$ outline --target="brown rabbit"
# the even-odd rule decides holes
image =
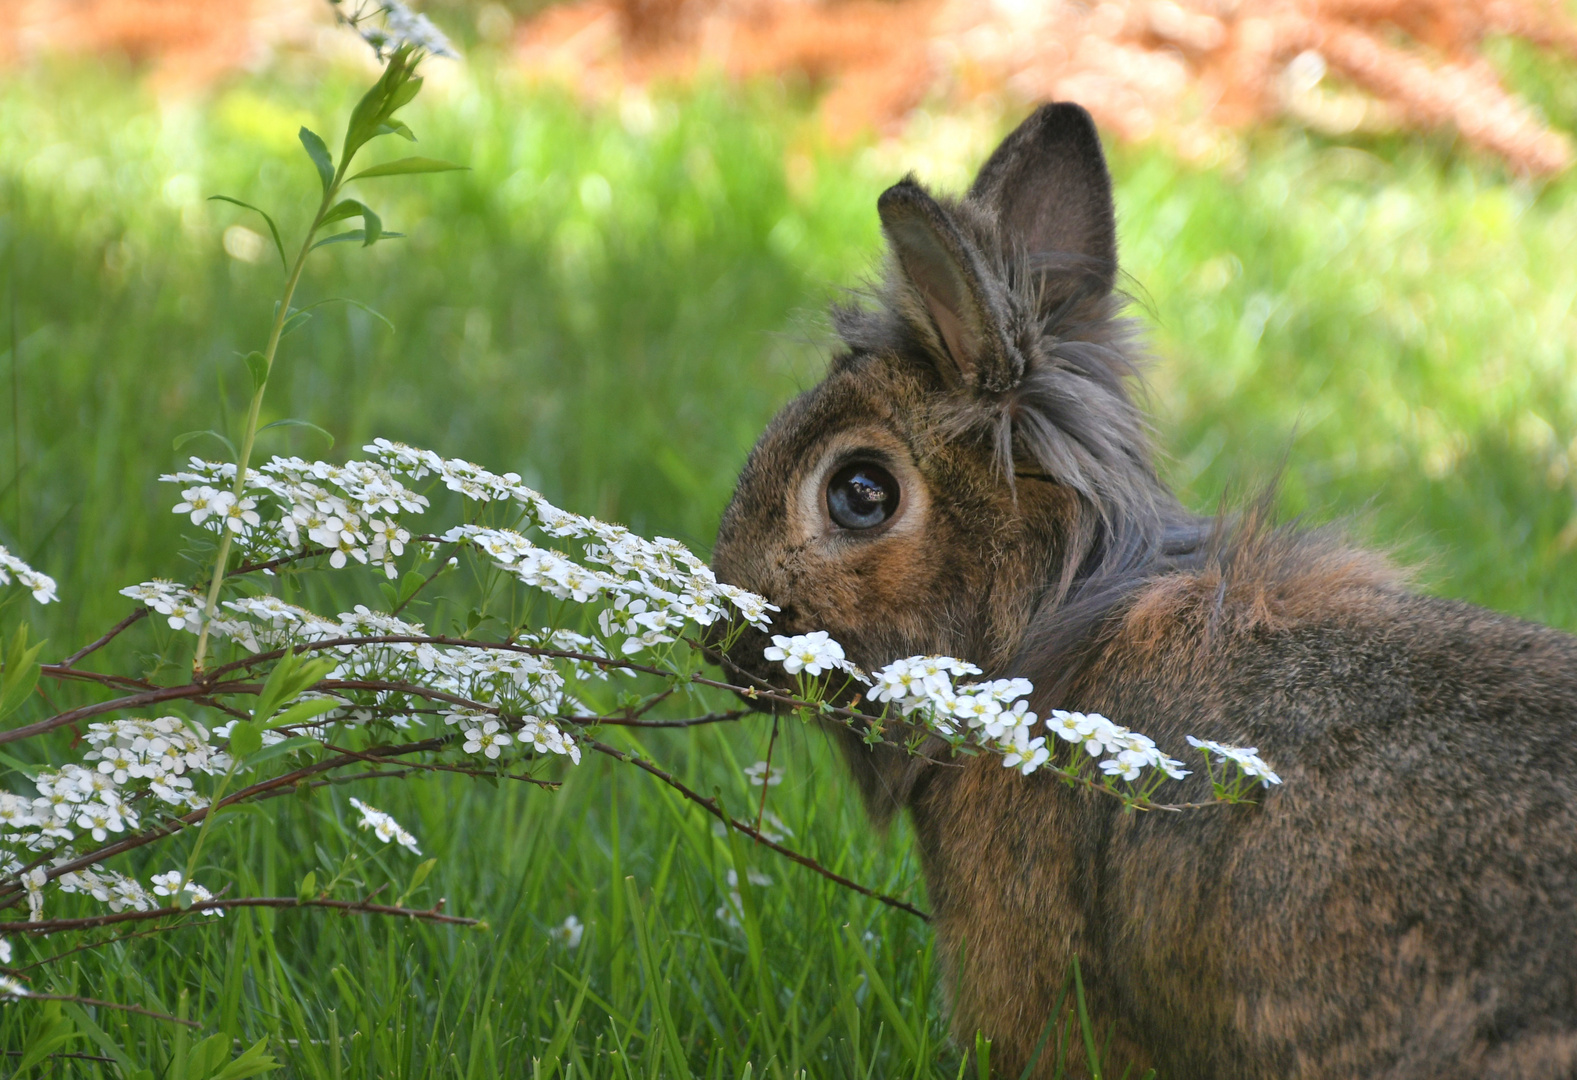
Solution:
[[[1327,535],[1267,526],[1258,511],[1216,521],[1190,515],[1158,477],[1134,393],[1134,330],[1120,319],[1111,185],[1093,122],[1077,105],[1040,108],[992,154],[964,199],[938,198],[907,178],[877,201],[892,257],[878,307],[834,312],[845,345],[823,382],[784,408],[754,448],[720,527],[714,562],[718,578],[762,593],[781,606],[776,633],[828,630],[867,668],[917,653],[945,653],[1036,682],[1035,707],[1097,711],[1144,732],[1179,757],[1185,733],[1258,749],[1286,781],[1251,806],[1140,814],[1041,774],[1023,776],[988,755],[932,763],[834,727],[872,815],[912,814],[960,1037],[987,1034],[999,1072],[1015,1077],[1026,1065],[1074,954],[1083,966],[1097,1025],[1114,1025],[1121,1052],[1170,1080],[1246,1078],[1544,1078],[1577,1076],[1577,637],[1408,589],[1382,559]],[[752,631],[731,659],[761,676],[781,678]],[[1166,790],[1176,802],[1209,797],[1203,770]]]

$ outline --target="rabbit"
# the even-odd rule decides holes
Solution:
[[[990,754],[953,757],[938,739],[918,753],[829,723],[875,824],[906,810],[913,824],[957,1038],[990,1037],[992,1067],[1012,1078],[1028,1066],[1071,962],[1079,959],[1097,1032],[1112,1032],[1114,1056],[1170,1080],[1548,1078],[1577,1076],[1577,636],[1418,592],[1391,562],[1330,532],[1276,525],[1263,504],[1209,518],[1190,513],[1158,475],[1138,392],[1139,339],[1121,313],[1112,187],[1096,128],[1082,107],[1063,102],[1038,109],[991,154],[963,198],[940,197],[907,177],[877,199],[889,255],[874,303],[835,307],[832,323],[843,344],[822,382],[785,406],[753,447],[720,523],[712,565],[718,580],[761,593],[781,608],[767,634],[826,630],[867,670],[916,653],[965,657],[993,676],[1033,680],[1032,708],[1100,712],[1180,754],[1186,734],[1257,749],[1285,781],[1243,805],[1141,813],[1042,773],[1023,775]],[[763,659],[766,633],[747,629],[725,661],[787,687],[782,668]],[[1211,781],[1196,772],[1166,789],[1171,802],[1208,801]]]

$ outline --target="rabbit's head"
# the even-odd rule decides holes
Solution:
[[[824,381],[783,408],[754,447],[721,522],[713,564],[719,579],[761,593],[780,606],[772,633],[827,630],[865,668],[913,654],[940,653],[970,659],[995,674],[1022,667],[1024,650],[1065,634],[1068,613],[1102,608],[1100,598],[1149,559],[1181,512],[1154,472],[1143,419],[1130,397],[1134,365],[1130,327],[1120,319],[1112,186],[1090,115],[1074,104],[1040,108],[995,150],[962,200],[934,196],[910,178],[883,192],[876,205],[891,251],[876,305],[837,309],[833,321],[847,349],[835,358]],[[730,658],[761,677],[774,676],[759,654],[766,638],[752,632]]]

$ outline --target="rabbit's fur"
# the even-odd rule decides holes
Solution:
[[[1080,959],[1099,1031],[1115,1025],[1117,1057],[1156,1067],[1164,1080],[1291,1077],[1486,1078],[1577,1077],[1577,637],[1410,590],[1384,560],[1327,535],[1272,527],[1257,510],[1212,521],[1189,515],[1157,476],[1133,390],[1132,332],[1119,318],[1111,186],[1093,123],[1076,105],[1039,109],[991,157],[964,199],[939,199],[909,179],[884,192],[877,206],[892,251],[879,305],[834,313],[845,345],[823,382],[785,407],[754,448],[721,525],[713,564],[720,579],[760,592],[781,606],[774,632],[828,631],[869,668],[912,654],[945,653],[1036,682],[1035,707],[1100,711],[1181,757],[1185,733],[1259,749],[1285,780],[1254,805],[1140,814],[1041,774],[1024,777],[992,755],[929,761],[835,728],[871,813],[880,821],[905,808],[913,817],[958,1035],[987,1034],[999,1073],[1017,1077],[1042,1031],[1072,954]],[[876,530],[839,529],[827,515],[827,477],[853,459],[882,463],[902,487],[898,513]],[[764,677],[783,678],[752,631],[731,660]],[[1210,797],[1204,770],[1165,790],[1177,803]]]

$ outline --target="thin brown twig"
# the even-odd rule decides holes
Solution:
[[[146,691],[160,688],[144,680],[121,675],[80,670],[69,667],[63,663],[58,665],[50,664],[40,665],[40,676],[63,681],[82,681],[95,683],[120,690]]]
[[[448,560],[460,547],[460,542],[454,542],[442,552],[434,552],[433,558],[440,561],[439,569],[425,578],[412,593],[390,610],[390,616],[396,616],[430,584],[448,570]]]
[[[181,1024],[195,1029],[202,1028],[200,1023],[138,1006],[101,1000],[92,998],[46,993],[29,993],[25,996],[27,1000],[58,1001],[108,1009],[124,1011]]]
[[[779,718],[774,717],[765,760],[765,770],[761,779],[762,783],[762,790],[755,827],[759,834],[764,818],[768,792],[771,785],[772,776],[771,767],[772,757],[779,731]]]
[[[639,707],[632,711],[626,710],[625,719],[634,720],[646,715],[659,704],[677,692],[677,684],[666,688],[653,696]]]
[[[441,914],[442,899],[432,909],[416,909],[358,901],[342,901],[323,898],[271,897],[250,897],[196,902],[188,908],[172,907],[139,911],[126,911],[83,918],[0,922],[0,933],[39,934],[92,929],[127,922],[142,921],[216,910],[247,908],[283,909],[317,907],[352,913],[398,916],[445,924],[472,926],[480,925],[481,920]]]
[[[83,647],[61,661],[57,666],[61,668],[69,668],[90,654],[104,647],[125,630],[148,615],[148,608],[140,606],[98,639]]]
[[[94,682],[120,690],[130,690],[144,692],[159,690],[163,688],[141,679],[69,668],[62,665],[41,665],[40,676],[61,680],[76,680]],[[239,719],[249,719],[250,713],[235,708],[208,696],[193,696],[189,699],[194,703],[208,706]]]
[[[324,760],[238,790],[216,803],[169,820],[131,836],[50,868],[46,872],[46,880],[96,864],[121,853],[141,847],[201,822],[210,812],[275,791],[290,788],[303,779],[353,763],[360,759],[341,757]],[[398,746],[372,748],[362,753],[382,758],[391,758],[440,748],[453,740],[446,736]],[[14,879],[0,886],[0,905],[23,891]],[[46,857],[41,857],[22,869],[42,865]]]
[[[474,777],[511,779],[530,783],[551,790],[561,787],[561,782],[544,780],[525,774],[501,774],[493,771],[436,763],[419,763],[409,767],[411,771],[450,772]],[[332,752],[363,760],[376,762],[377,758],[372,758],[362,753],[325,742],[324,747]]]
[[[176,929],[184,925],[201,925],[197,923],[171,924],[119,935],[97,941],[83,943],[22,967],[7,969],[10,974],[20,975],[80,952],[93,950],[121,942],[154,935]]]
[[[304,548],[300,551],[273,559],[257,563],[243,563],[227,573],[228,578],[245,574],[275,569],[296,561],[330,554],[333,549],[321,546],[314,548]]]
[[[77,708],[35,723],[21,727],[0,731],[0,745],[48,732],[86,718],[121,709],[132,709],[174,700],[198,698],[217,693],[236,692],[220,686],[191,683],[182,685],[165,687]]]
[[[115,1059],[110,1057],[76,1052],[67,1052],[63,1051],[47,1054],[43,1060],[60,1059],[68,1059],[89,1061],[105,1063],[114,1063]],[[4,1055],[12,1057],[19,1057],[24,1055],[25,1051],[15,1050],[5,1050]]]
[[[604,725],[618,727],[658,729],[684,728],[739,720],[747,716],[756,714],[755,710],[730,710],[732,711],[711,713],[696,717],[668,720],[645,720],[616,717],[578,716],[557,718],[585,726]]]
[[[593,739],[585,739],[584,744],[604,754],[637,766],[665,783],[721,821],[789,859],[843,886],[894,908],[905,911],[925,921],[931,918],[925,911],[903,900],[879,892],[834,872],[811,857],[768,838],[747,823],[730,817],[715,798],[703,797],[670,773],[641,757]]]

